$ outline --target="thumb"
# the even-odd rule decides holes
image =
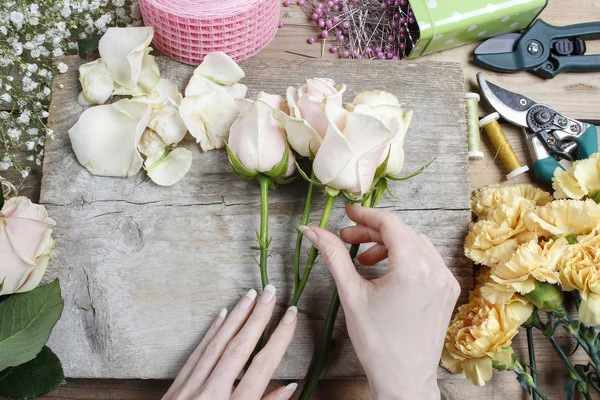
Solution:
[[[336,235],[322,228],[314,227],[300,226],[299,228],[302,232],[305,238],[311,242],[320,252],[332,275],[337,285],[339,293],[342,298],[356,294],[359,289],[363,279],[356,269],[345,245]]]

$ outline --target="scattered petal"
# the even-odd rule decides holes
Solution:
[[[203,61],[200,65],[194,72],[195,75],[198,74],[210,79],[215,82],[222,85],[232,85],[238,82],[245,77],[245,73],[237,64],[233,59],[223,52],[213,52],[206,55]]]
[[[92,62],[80,66],[79,71],[80,75],[79,80],[83,90],[83,95],[89,104],[104,104],[113,93],[114,87],[112,74],[106,62],[100,58]]]
[[[151,156],[147,158],[144,164],[148,175],[155,183],[161,186],[171,186],[180,181],[187,173],[191,167],[192,161],[192,152],[184,148],[180,147],[172,150],[165,148]]]

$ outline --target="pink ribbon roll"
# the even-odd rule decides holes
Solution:
[[[155,32],[153,43],[162,53],[176,60],[193,65],[199,65],[206,54],[215,51],[225,52],[236,61],[242,61],[254,55],[268,45],[275,35],[280,21],[280,0],[138,0],[145,25],[154,27]]]

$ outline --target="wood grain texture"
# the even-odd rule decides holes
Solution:
[[[257,183],[240,180],[232,174],[224,151],[201,153],[194,142],[185,143],[194,154],[194,165],[183,181],[170,188],[157,187],[142,173],[128,180],[91,176],[75,159],[67,132],[84,110],[75,102],[80,89],[77,78],[78,57],[68,58],[69,72],[56,78],[49,123],[58,138],[47,143],[40,200],[59,223],[55,232],[57,246],[46,279],[61,278],[66,310],[49,343],[62,360],[67,377],[172,378],[215,317],[220,306],[232,306],[250,287],[259,287],[259,274],[250,247],[256,244],[255,231],[259,223],[259,192]],[[366,73],[363,65],[342,60],[252,60],[242,64],[251,99],[260,91],[283,94],[289,85],[298,86],[308,77],[326,76],[348,85],[347,102],[364,90],[382,89],[391,91],[416,114],[406,140],[406,173],[436,159],[424,174],[412,180],[391,185],[395,197],[381,202],[381,208],[397,211],[412,227],[429,235],[466,291],[473,283],[471,264],[462,256],[462,244],[470,218],[469,187],[465,137],[465,113],[461,66],[448,63],[379,63]],[[270,278],[279,290],[277,310],[281,316],[292,292],[292,261],[295,232],[303,206],[306,187],[302,182],[280,187],[271,194],[271,234],[275,237],[270,252]],[[327,268],[321,263],[316,266],[300,306],[300,328],[276,376],[283,378],[303,378],[323,323],[333,284]],[[326,376],[337,377],[359,376],[363,373],[340,320],[335,333],[336,349]],[[184,89],[194,68],[159,57],[162,74]],[[341,200],[332,213],[330,228],[335,231],[348,224]],[[385,265],[362,271],[371,279],[385,272]],[[317,196],[313,220],[318,220],[324,198]]]
[[[600,117],[598,106],[600,99],[600,79],[597,74],[563,74],[550,81],[544,81],[524,72],[506,76],[511,82],[513,90],[533,90],[527,93],[533,98],[547,103],[572,117],[598,121]],[[92,380],[68,379],[69,384],[46,397],[56,399],[159,399],[169,385],[168,381]],[[304,15],[296,6],[286,8],[282,7],[282,18],[286,23],[286,27],[280,30],[272,43],[254,58],[261,59],[279,58],[300,59],[305,58],[286,52],[291,51],[318,58],[323,54],[327,58],[334,58],[328,51],[322,52],[321,46],[306,44],[305,38],[319,35],[313,23],[307,20]],[[450,400],[524,400],[528,398],[512,374],[495,372],[492,380],[485,388],[476,387],[459,375],[444,376],[439,382],[441,388]],[[543,20],[553,24],[562,25],[596,21],[600,5],[596,0],[550,1],[542,16]],[[545,374],[540,376],[541,386],[551,399],[562,399],[562,386],[567,373],[555,353],[538,334],[536,341],[538,369]],[[314,399],[339,399],[366,400],[371,398],[367,382],[363,380],[338,379],[321,381],[315,394]],[[486,154],[486,160],[469,163],[470,179],[473,189],[496,183],[505,182],[506,172],[498,160],[494,161],[494,153],[489,142],[484,138],[483,150]],[[470,62],[472,49],[477,45],[471,45],[449,51],[432,55],[414,61],[425,62],[431,60],[460,62],[465,69],[466,88],[470,89],[475,75],[468,70],[479,70]],[[506,124],[502,124],[507,136],[518,154],[525,160],[527,155],[521,132]],[[22,193],[35,199],[39,198],[40,170],[33,164],[34,177],[29,177],[22,188]],[[513,345],[520,360],[526,360],[526,341],[524,332],[516,337]],[[573,341],[559,333],[561,337],[560,341],[568,351],[574,348]],[[600,41],[590,42],[590,53],[600,53]],[[23,180],[15,173],[7,175],[16,185]],[[576,363],[586,359],[579,350],[572,358]],[[519,177],[519,181],[532,183],[531,178],[526,174]],[[497,79],[490,74],[490,79]]]

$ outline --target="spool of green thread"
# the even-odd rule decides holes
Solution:
[[[476,93],[469,93],[465,93],[465,99],[467,114],[467,128],[468,154],[470,160],[482,160],[484,156],[480,149],[480,137],[478,104],[480,100],[480,96]]]

